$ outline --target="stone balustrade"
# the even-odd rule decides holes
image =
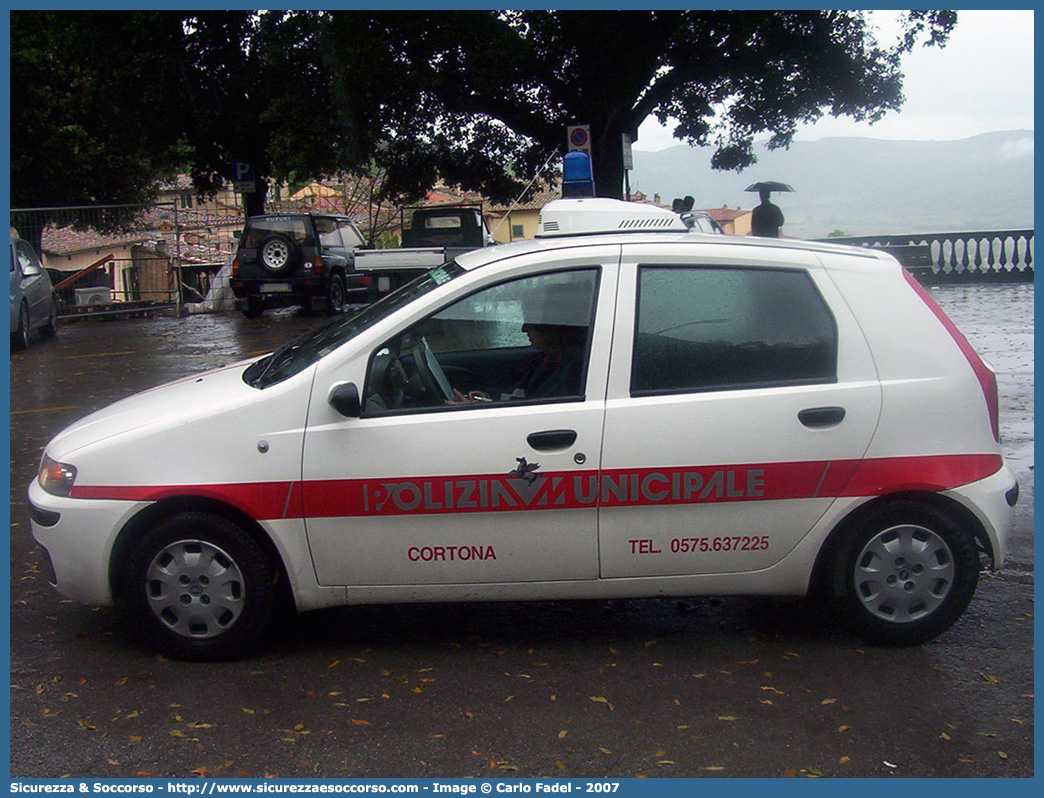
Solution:
[[[939,283],[958,282],[1033,282],[1034,229],[1014,229],[1008,230],[835,237],[817,240],[833,243],[883,248],[891,252],[903,263],[916,271],[923,282]]]

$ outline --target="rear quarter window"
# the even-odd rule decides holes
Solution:
[[[265,240],[274,234],[280,234],[286,237],[299,246],[312,246],[312,242],[307,218],[299,217],[275,217],[263,219],[255,219],[250,222],[243,238],[242,247],[254,249],[261,247]]]
[[[636,334],[633,345],[631,395],[742,389],[785,385],[835,382],[837,373],[837,327],[831,312],[805,270],[690,266],[639,266]]]

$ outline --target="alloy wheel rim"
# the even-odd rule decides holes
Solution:
[[[916,621],[929,615],[940,607],[952,589],[956,573],[952,552],[944,539],[929,528],[917,525],[903,524],[882,530],[868,541],[857,557],[853,576],[857,596],[863,607],[872,615],[884,621],[901,624]]]
[[[236,622],[244,610],[246,594],[243,574],[233,559],[223,550],[209,542],[198,540],[181,540],[167,546],[157,554],[148,567],[146,579],[146,597],[150,611],[167,629],[181,636],[197,639],[213,638],[223,633]]]
[[[281,241],[275,241],[265,246],[263,258],[266,265],[272,270],[277,270],[286,265],[289,257],[289,251],[287,246]]]

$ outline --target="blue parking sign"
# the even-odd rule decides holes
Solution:
[[[253,165],[247,161],[233,160],[233,181],[235,190],[241,193],[249,193],[255,191],[255,177]]]

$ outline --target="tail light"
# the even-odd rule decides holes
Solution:
[[[317,256],[313,261],[313,273],[320,276],[323,272],[323,262],[322,258]]]
[[[235,258],[232,263],[232,277],[239,277],[239,270],[240,264],[238,258]]]
[[[983,392],[989,415],[993,435],[996,441],[1000,443],[999,414],[999,399],[996,375],[992,368],[978,355],[965,337],[926,290],[913,276],[910,272],[904,269],[903,273],[910,285],[937,317],[957,344],[973,369]]]

